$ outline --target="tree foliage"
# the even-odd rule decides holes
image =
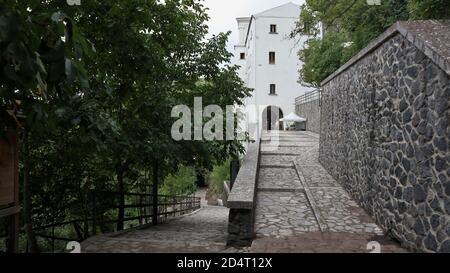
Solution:
[[[394,23],[397,21],[413,19],[441,19],[450,18],[450,13],[448,1],[442,0],[387,0],[381,1],[381,5],[368,5],[367,0],[338,0],[334,1],[324,0],[307,0],[301,9],[300,20],[291,36],[299,34],[308,35],[309,39],[299,54],[300,58],[305,64],[300,73],[300,82],[318,87],[323,80],[346,62]]]
[[[40,10],[41,1],[28,1],[27,5],[23,1],[1,0],[0,13],[0,43],[1,53],[0,60],[2,69],[1,74],[0,90],[1,98],[0,105],[2,125],[15,126],[18,120],[16,112],[20,109],[27,118],[25,126],[31,130],[42,132],[54,129],[60,120],[58,107],[76,102],[81,90],[88,88],[87,76],[83,66],[83,57],[93,51],[90,45],[78,31],[71,18],[66,15],[63,10]]]
[[[103,190],[148,192],[151,185],[151,163],[157,161],[160,167],[159,181],[172,174],[166,183],[186,179],[186,187],[190,188],[192,176],[183,176],[188,170],[211,170],[213,166],[243,151],[242,143],[235,141],[173,141],[170,130],[174,119],[170,116],[172,107],[181,104],[193,107],[194,97],[203,97],[203,105],[216,104],[225,109],[225,105],[240,105],[250,92],[237,75],[237,67],[230,65],[231,55],[225,48],[229,33],[222,33],[209,39],[205,38],[208,31],[206,8],[198,0],[154,0],[82,1],[81,6],[68,6],[65,1],[36,1],[0,0],[0,42],[2,67],[0,85],[1,98],[0,103],[1,130],[18,127],[23,129],[22,145],[28,146],[21,158],[21,179],[29,184],[30,202],[32,206],[26,213],[36,222],[43,224],[52,221],[87,217],[87,210],[85,202],[88,192],[93,189]],[[19,122],[19,116],[25,116],[27,120]]]
[[[163,195],[176,196],[190,195],[194,193],[197,189],[196,182],[197,179],[195,169],[191,167],[182,166],[176,173],[170,174],[165,178],[164,182],[161,186],[161,192]]]
[[[450,19],[450,3],[446,0],[408,0],[408,8],[411,14],[411,19]]]
[[[346,43],[348,42],[346,34],[335,32],[330,32],[321,39],[319,38],[313,38],[306,40],[305,49],[299,52],[299,56],[305,64],[299,72],[306,81],[308,85],[316,86],[320,86],[321,81],[338,69],[349,57],[353,52],[351,48]]]

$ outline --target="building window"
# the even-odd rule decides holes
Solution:
[[[277,94],[276,93],[276,85],[274,84],[270,84],[270,93],[268,94],[273,95]]]
[[[270,27],[270,33],[274,34],[277,33],[277,25],[273,24],[271,24]]]
[[[269,52],[269,64],[275,64],[275,52]]]
[[[240,59],[243,60],[245,59],[245,53],[240,53]]]

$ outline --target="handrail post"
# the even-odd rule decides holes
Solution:
[[[152,216],[152,223],[153,225],[157,225],[158,223],[158,163],[155,159],[153,162],[152,170],[153,168],[153,176],[152,191],[153,199],[152,206],[153,204],[152,211],[153,211]]]
[[[95,191],[91,191],[92,205],[92,230],[93,228],[92,233],[94,235],[96,235],[96,203],[96,198]]]
[[[51,246],[52,248],[52,253],[55,253],[55,228],[56,227],[52,226],[52,244],[51,242],[52,246]],[[53,223],[55,224],[54,217],[53,219]]]
[[[6,218],[9,220],[9,224],[8,228],[9,230],[8,235],[7,248],[7,252],[10,253],[16,253],[18,252],[18,248],[19,228],[19,214],[17,213],[13,215],[12,215]]]

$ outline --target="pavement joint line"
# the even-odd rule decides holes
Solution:
[[[298,147],[317,147],[318,145],[316,144],[312,146],[308,144],[308,146],[302,146],[301,143],[297,143],[296,145],[286,144],[270,145],[269,143],[265,143],[260,145],[262,146],[260,147],[284,147],[289,148],[289,147],[293,148]]]
[[[265,141],[269,141],[274,139],[287,140],[303,140],[308,139],[315,140],[315,138],[314,137],[304,136],[296,137],[282,136],[276,137],[278,136],[274,136],[270,138],[268,137],[266,137],[261,140]]]
[[[293,142],[294,141],[302,141],[313,142],[317,142],[317,139],[313,138],[304,138],[292,139],[294,138],[290,139],[286,139],[286,138],[284,139],[279,139],[279,141]]]
[[[268,144],[270,143],[264,144],[263,143],[262,148],[305,148],[303,149],[309,148],[316,147],[308,143],[304,144],[304,143],[293,142],[294,144],[295,145],[285,144],[286,143],[280,144]]]
[[[272,147],[283,148],[314,148],[318,146],[316,145],[270,145],[262,144],[262,148]]]
[[[324,233],[329,230],[329,228],[324,220],[322,215],[317,207],[315,200],[313,196],[310,191],[309,187],[306,182],[306,180],[301,169],[301,167],[298,163],[294,162],[293,161],[298,176],[301,183],[305,192],[306,197],[310,205],[321,232]]]
[[[289,189],[275,188],[258,188],[258,192],[276,192],[297,193],[303,193],[305,192],[303,188],[294,189],[294,188]]]
[[[294,142],[302,142],[300,141],[309,142],[317,142],[317,140],[313,138],[302,138],[298,139],[277,139],[265,140],[262,141],[266,142],[289,142],[287,143]]]
[[[317,138],[315,139],[320,139],[320,135],[319,134],[307,132],[308,133],[303,134],[309,136],[310,137]]]
[[[261,153],[262,155],[277,156],[298,156],[298,154],[294,153],[280,153],[266,152],[262,151]]]
[[[277,169],[275,168],[282,169],[293,169],[296,167],[292,165],[260,165],[259,169],[260,168],[272,168]]]
[[[310,143],[315,143],[318,141],[314,139],[312,139],[307,141],[305,140],[264,140],[263,139],[262,144],[272,143],[270,142],[277,143],[283,143],[285,144],[298,143],[300,142],[309,144]]]

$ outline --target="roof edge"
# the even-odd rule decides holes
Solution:
[[[252,15],[250,18],[250,19],[247,30],[246,37],[245,41],[244,46],[247,46],[248,38],[250,31],[250,29],[254,20],[256,20],[256,18]]]
[[[292,1],[285,3],[263,11],[253,14],[254,17],[260,17],[260,15],[271,11],[288,5],[294,5],[300,8],[301,6],[297,4],[292,2]]]
[[[236,21],[240,22],[238,21],[248,21],[252,18],[250,16],[248,17],[238,17],[237,16]]]

